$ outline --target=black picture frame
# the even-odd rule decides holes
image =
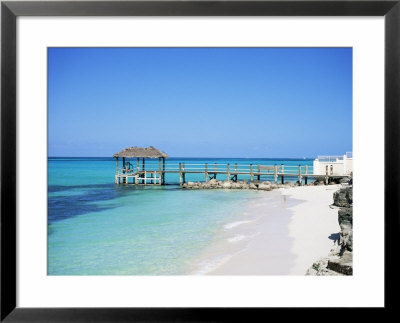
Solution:
[[[150,322],[171,321],[237,321],[260,313],[264,309],[222,308],[49,308],[16,308],[17,291],[16,286],[16,153],[16,20],[18,16],[384,16],[385,20],[385,167],[384,171],[385,195],[385,310],[395,309],[396,303],[391,291],[397,287],[399,280],[394,263],[398,253],[396,240],[399,233],[399,188],[400,176],[399,172],[400,158],[399,139],[400,101],[400,0],[387,0],[371,1],[367,0],[349,1],[316,0],[312,1],[286,1],[263,0],[259,1],[65,1],[2,1],[1,6],[1,242],[1,305],[1,322],[117,322],[146,321]]]

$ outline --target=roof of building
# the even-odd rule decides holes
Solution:
[[[132,147],[126,148],[119,152],[113,155],[113,157],[123,157],[148,158],[159,158],[161,157],[168,158],[168,155],[165,153],[152,146],[148,147]]]

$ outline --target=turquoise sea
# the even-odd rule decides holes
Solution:
[[[258,192],[246,190],[183,190],[179,188],[179,174],[166,174],[166,186],[153,186],[115,185],[114,180],[116,167],[114,158],[48,158],[48,275],[183,275],[191,273],[194,264],[205,248],[215,241],[216,237],[223,228],[238,222],[250,203],[257,197]],[[297,166],[308,165],[312,173],[312,159],[253,159],[169,158],[166,166],[183,161],[187,164],[208,163],[245,165],[250,164]],[[186,181],[204,181],[204,175],[187,174]],[[158,167],[158,161],[146,161],[146,166]]]

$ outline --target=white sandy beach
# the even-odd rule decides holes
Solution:
[[[210,266],[208,270],[199,273],[211,275],[305,275],[306,271],[318,258],[327,256],[337,243],[336,239],[340,230],[337,214],[337,210],[329,207],[333,202],[333,194],[341,185],[322,186],[307,186],[281,189],[268,192],[260,192],[260,197],[254,202],[249,212],[257,215],[248,220],[249,215],[244,214],[242,220],[225,227],[225,234],[228,238],[224,240],[229,242],[219,248],[219,252],[224,248],[232,248],[222,256],[215,258],[215,248],[209,250],[214,250],[214,258],[219,260]]]
[[[312,186],[296,188],[289,191],[283,191],[284,196],[304,201],[290,209],[293,213],[289,227],[289,236],[293,238],[292,252],[296,255],[295,265],[290,269],[290,274],[297,275],[304,275],[306,270],[319,258],[326,257],[329,253],[338,243],[337,239],[340,231],[340,227],[338,221],[338,209],[329,207],[333,202],[333,193],[339,189],[340,185],[332,185],[328,186]]]

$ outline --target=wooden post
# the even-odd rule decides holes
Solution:
[[[260,181],[260,166],[258,163],[257,169],[258,175],[257,176],[257,180]]]
[[[277,183],[278,175],[278,167],[276,164],[274,167],[274,182]]]
[[[183,183],[185,183],[185,164],[183,161],[183,168],[182,166],[183,171],[182,176],[183,174]]]
[[[230,180],[230,165],[228,162],[227,167],[227,180]]]
[[[163,159],[163,168],[162,181],[163,186],[165,183],[165,157],[161,158]]]
[[[126,173],[125,168],[125,157],[123,157],[123,174],[125,174]],[[126,183],[126,178],[124,175],[123,178],[122,182],[123,184]]]
[[[235,174],[234,181],[237,182],[238,175],[237,174],[238,170],[238,166],[236,162],[235,165]]]
[[[143,170],[145,175],[144,176],[145,178],[144,183],[146,186],[147,182],[147,174],[145,168],[145,159],[143,156],[142,161],[142,172]]]
[[[285,165],[281,164],[281,183],[284,184],[284,166]]]
[[[137,174],[135,178],[135,184],[139,184],[140,183],[139,179],[140,175],[138,172],[140,171],[140,162],[138,157],[137,159],[137,163],[136,170]]]
[[[179,167],[180,181],[180,183],[181,187],[183,183],[182,182],[183,178],[182,177],[182,167],[181,163],[179,163]]]
[[[302,183],[302,178],[301,169],[301,165],[298,166],[299,172],[299,184],[301,187]]]
[[[161,185],[162,174],[161,161],[161,156],[159,159],[159,183],[157,184]]]
[[[217,165],[218,164],[214,163],[214,173],[215,171],[214,176],[215,181],[217,178],[217,172],[216,174],[217,169]]]
[[[329,179],[328,174],[328,165],[326,165],[326,171],[325,180],[325,184],[328,185],[328,177]]]
[[[306,174],[305,179],[305,183],[307,186],[308,175],[307,177],[308,171],[308,165],[305,165],[305,176]]]
[[[254,165],[250,164],[250,180],[252,183],[253,179],[253,166]]]
[[[205,182],[208,182],[208,165],[209,164],[205,163]]]
[[[122,167],[123,165],[122,171],[123,175],[125,174],[125,157],[122,158],[123,162],[123,164]],[[123,176],[122,178],[122,182],[124,185],[125,181],[125,177]]]
[[[119,159],[120,158],[116,157],[116,174],[115,183],[118,184],[119,184],[119,170],[118,161]]]

